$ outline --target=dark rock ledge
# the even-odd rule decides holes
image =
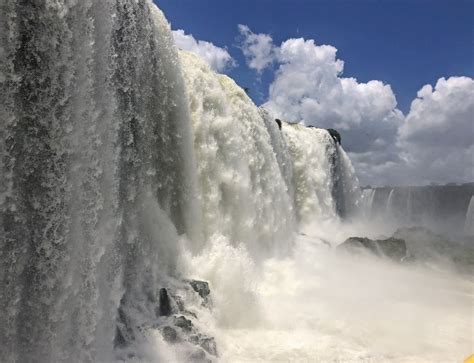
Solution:
[[[186,357],[186,361],[198,363],[210,363],[215,362],[218,355],[217,345],[214,338],[201,331],[193,322],[197,322],[198,316],[186,308],[186,299],[195,294],[196,298],[201,300],[202,306],[207,309],[212,309],[211,291],[208,282],[196,280],[182,280],[173,284],[173,286],[160,288],[156,298],[149,296],[148,300],[151,306],[155,305],[154,322],[147,326],[136,326],[133,321],[125,312],[127,304],[123,298],[118,313],[116,334],[114,341],[115,348],[120,351],[127,352],[129,348],[133,346],[135,342],[143,338],[151,330],[159,331],[168,344],[180,344],[180,349]]]
[[[404,262],[408,256],[405,240],[392,237],[385,239],[377,239],[375,240],[363,237],[351,237],[336,248],[339,250],[344,250],[357,253],[360,252],[368,252],[380,257],[385,257],[398,262]]]

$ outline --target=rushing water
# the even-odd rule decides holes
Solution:
[[[474,196],[472,196],[469,203],[468,207],[466,211],[464,226],[464,231],[465,233],[470,235],[474,235]]]
[[[219,356],[206,355],[200,358],[230,362],[282,361],[428,361],[438,359],[446,362],[468,354],[472,296],[472,283],[450,271],[438,272],[422,267],[405,267],[373,258],[363,259],[337,255],[326,244],[336,245],[353,233],[369,234],[367,226],[355,221],[361,196],[354,170],[346,153],[325,130],[283,122],[281,131],[272,114],[255,106],[242,89],[226,76],[214,74],[197,56],[175,49],[165,16],[149,0],[49,1],[0,0],[0,362],[43,362],[182,361],[188,359],[186,344],[168,344],[162,337],[157,309],[161,287],[180,289],[184,278],[202,278],[210,282],[213,305],[209,311],[193,293],[182,292],[196,328],[215,337]],[[377,200],[375,191],[364,191],[365,215],[372,215]]]
[[[154,294],[159,281],[176,269],[176,247],[179,233],[193,233],[193,181],[195,177],[189,114],[184,94],[184,85],[168,24],[161,13],[145,1],[107,1],[53,2],[1,1],[1,41],[0,150],[1,154],[0,199],[1,224],[0,257],[1,304],[0,325],[0,356],[6,362],[108,361],[112,359],[118,306],[131,319],[146,320],[151,309],[142,301],[145,294]]]

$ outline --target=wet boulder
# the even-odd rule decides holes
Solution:
[[[277,124],[280,130],[282,129],[282,121],[279,119],[275,119],[275,121]]]
[[[340,250],[344,250],[354,252],[366,251],[378,256],[388,258],[400,262],[404,260],[407,256],[407,248],[405,240],[392,237],[385,239],[379,239],[375,240],[363,237],[351,237],[337,247]]]
[[[334,140],[337,144],[341,144],[341,137],[340,133],[336,130],[331,128],[327,129],[327,130],[330,135]]]
[[[165,288],[160,288],[158,303],[156,307],[156,320],[151,329],[159,331],[167,343],[172,344],[179,343],[182,348],[190,354],[196,355],[189,361],[198,362],[209,363],[213,361],[212,356],[217,356],[217,346],[214,338],[204,333],[197,322],[199,318],[197,314],[188,310],[186,300],[190,299],[195,306],[197,294],[202,301],[202,306],[211,309],[210,302],[210,290],[209,283],[204,281],[183,279]],[[119,331],[116,340],[120,343],[126,339],[123,336],[123,332]]]
[[[178,340],[178,335],[176,329],[175,329],[172,327],[168,326],[164,326],[161,330],[161,333],[165,341],[172,344],[177,342]]]
[[[171,315],[172,311],[170,299],[166,288],[161,288],[159,292],[159,299],[158,316],[167,316]]]
[[[212,363],[212,360],[208,358],[205,351],[201,349],[197,349],[193,351],[192,351],[189,356],[189,360],[190,362],[199,363]]]
[[[200,333],[196,333],[198,334],[193,335],[190,337],[190,341],[194,344],[199,346],[205,350],[208,353],[212,355],[217,356],[218,355],[217,350],[217,346],[214,338]]]
[[[210,302],[210,292],[209,283],[204,281],[196,280],[188,280],[189,285],[193,288],[193,290],[199,294],[199,295],[203,300],[204,305],[208,305]]]
[[[192,321],[188,319],[184,316],[182,315],[180,316],[174,317],[174,325],[180,328],[185,331],[190,332],[192,331],[193,327]]]

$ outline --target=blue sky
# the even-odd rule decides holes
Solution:
[[[375,79],[390,84],[397,98],[399,109],[406,113],[418,90],[426,83],[434,84],[438,78],[463,75],[474,77],[473,49],[474,1],[470,0],[378,0],[229,0],[162,0],[156,2],[171,23],[173,29],[183,29],[197,39],[209,41],[220,47],[225,47],[239,65],[228,72],[238,83],[251,88],[251,95],[258,104],[263,103],[267,96],[269,83],[272,79],[272,72],[267,70],[263,74],[260,82],[256,82],[256,74],[245,66],[245,60],[237,46],[238,24],[247,24],[254,33],[269,33],[277,45],[288,38],[301,37],[314,40],[318,44],[330,44],[338,49],[338,58],[345,61],[344,76],[354,77],[363,82]]]

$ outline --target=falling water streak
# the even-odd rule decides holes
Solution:
[[[413,218],[413,195],[411,186],[408,190],[407,202],[406,206],[406,221],[409,223],[411,223]]]
[[[324,130],[312,128],[307,128],[302,125],[283,123],[282,130],[288,143],[288,147],[290,152],[293,168],[293,182],[295,190],[295,204],[297,213],[298,221],[303,224],[308,224],[313,222],[336,218],[336,205],[333,195],[333,181],[331,178],[331,161],[334,160],[336,149],[334,142],[328,133]]]
[[[357,216],[362,197],[357,177],[353,166],[347,154],[341,146],[333,140],[336,148],[335,158],[333,162],[332,176],[333,182],[333,197],[335,200],[338,216],[346,220],[349,220]]]
[[[370,210],[371,208],[370,201],[375,190],[371,189],[365,189],[362,191],[361,206],[361,213],[363,218],[366,219],[370,216]]]
[[[0,88],[0,137],[0,218],[2,233],[0,239],[1,286],[0,299],[3,309],[0,319],[0,355],[3,361],[109,361],[114,359],[113,346],[119,302],[127,319],[139,321],[150,317],[152,308],[143,297],[154,294],[163,278],[176,273],[176,255],[177,231],[193,234],[193,179],[195,174],[187,107],[178,61],[168,24],[161,13],[149,1],[87,1],[64,4],[48,2],[34,5],[24,1],[3,1],[0,16]]]
[[[385,212],[385,217],[387,218],[391,218],[393,215],[393,201],[394,189],[392,189],[389,194],[386,205]]]
[[[376,190],[377,189],[364,189],[362,193],[361,200],[361,208],[360,210],[363,216],[363,220],[368,220],[372,217],[373,207]]]
[[[470,201],[468,207],[466,211],[464,227],[464,233],[467,235],[474,235],[474,196],[471,196]]]

